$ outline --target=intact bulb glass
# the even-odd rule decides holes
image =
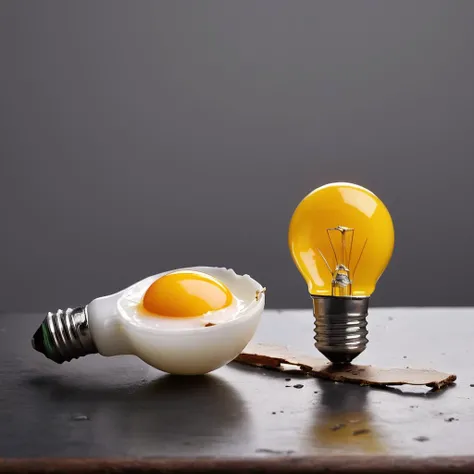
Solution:
[[[369,298],[375,289],[377,282],[391,259],[394,245],[394,228],[390,214],[380,199],[369,190],[351,183],[331,183],[313,190],[298,205],[291,219],[288,238],[290,251],[294,262],[307,284],[308,290],[313,299],[316,322],[316,347],[333,362],[349,362],[364,350],[367,342],[366,318]]]

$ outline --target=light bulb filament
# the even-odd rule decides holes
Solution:
[[[353,279],[355,275],[355,273],[357,269],[363,253],[366,247],[366,246],[368,240],[368,238],[366,238],[362,248],[361,251],[361,252],[355,266],[353,273]]]
[[[352,296],[352,285],[356,271],[367,243],[368,238],[365,241],[353,270],[351,271],[351,265],[352,251],[355,233],[355,229],[339,225],[337,227],[326,229],[327,234],[334,257],[334,264],[332,268],[323,253],[319,248],[317,249],[326,266],[332,277],[331,286],[332,284],[332,296]],[[338,253],[336,247],[341,250]],[[339,244],[337,238],[340,237]]]

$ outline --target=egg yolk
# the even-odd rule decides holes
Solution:
[[[179,271],[167,274],[158,279],[149,287],[144,296],[142,304],[146,311],[156,315],[172,317],[194,317],[202,315],[208,312],[222,309],[230,305],[233,299],[232,294],[228,288],[216,279],[203,273],[190,271]]]

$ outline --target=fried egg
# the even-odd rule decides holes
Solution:
[[[245,347],[254,335],[264,308],[265,301],[264,288],[248,275],[238,275],[231,269],[209,267],[191,267],[169,271],[147,278],[133,285],[122,294],[117,303],[117,307],[129,342],[138,356],[147,363],[168,373],[181,374],[200,374],[209,372],[222,366],[234,359]]]

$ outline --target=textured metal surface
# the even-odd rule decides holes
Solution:
[[[60,309],[54,313],[49,312],[40,326],[36,331],[32,339],[32,344],[33,348],[55,362],[60,363],[71,361],[73,359],[98,352],[94,344],[90,331],[87,314],[87,309],[84,307],[78,307],[74,309],[70,308],[64,311]]]
[[[368,340],[367,321],[369,298],[333,297],[324,297],[312,296],[315,325],[314,329],[315,335],[315,345],[318,350],[333,363],[338,364],[349,363],[365,350]]]
[[[45,315],[0,314],[0,380],[0,458],[45,458],[77,458],[118,459],[113,465],[120,469],[124,457],[131,460],[161,458],[164,465],[174,466],[174,459],[214,458],[222,470],[226,459],[236,459],[249,468],[264,467],[267,460],[274,469],[279,459],[286,466],[297,465],[295,458],[310,458],[312,467],[330,457],[340,469],[356,467],[344,457],[357,455],[365,466],[382,456],[388,459],[411,458],[420,465],[434,456],[456,457],[474,455],[474,386],[474,377],[472,369],[474,330],[472,309],[386,309],[374,308],[368,318],[372,342],[356,361],[381,367],[401,367],[430,368],[456,373],[459,379],[453,388],[431,393],[424,388],[405,387],[383,390],[338,383],[232,364],[203,377],[173,377],[149,367],[133,355],[108,358],[95,354],[59,366],[31,349],[30,337]],[[312,336],[314,317],[310,311],[266,311],[255,338],[257,342],[285,345],[304,353],[317,354]],[[198,473],[199,459],[194,466]]]

